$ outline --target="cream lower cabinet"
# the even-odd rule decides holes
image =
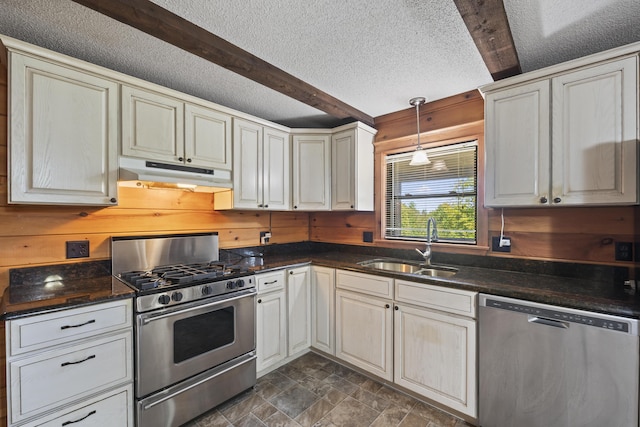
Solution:
[[[259,372],[287,358],[287,308],[285,284],[285,270],[278,271],[256,275],[256,281],[258,290],[256,320],[256,339],[257,371]]]
[[[127,426],[133,427],[133,400],[132,303],[128,299],[7,321],[7,417],[9,426],[69,425],[83,420],[86,425],[122,427]]]
[[[471,417],[477,417],[477,376],[476,369],[477,357],[475,309],[477,293],[396,280],[395,289],[397,301],[394,308],[394,382],[399,385]]]
[[[288,316],[288,355],[292,356],[309,348],[311,344],[311,297],[310,266],[305,266],[287,270],[287,294]]]
[[[328,354],[335,355],[335,270],[331,268],[316,266],[311,266],[311,325],[312,329],[311,336],[311,346]]]
[[[336,356],[375,375],[388,380],[393,380],[393,318],[392,311],[393,279],[340,270],[336,270]]]
[[[9,203],[30,204],[117,205],[118,143],[118,82],[103,78],[79,68],[40,59],[30,55],[23,55],[9,47],[9,98],[8,181]]]

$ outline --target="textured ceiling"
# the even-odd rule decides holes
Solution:
[[[491,78],[452,0],[318,0],[311,2],[295,0],[153,0],[160,5],[373,117],[408,108],[408,98],[423,96],[432,101],[466,91],[490,82]],[[285,125],[303,127],[331,126],[338,123],[335,119],[320,111],[294,100],[68,0],[1,0],[0,5],[0,32],[7,35],[187,93]],[[627,43],[640,40],[640,0],[504,0],[523,69],[531,70]]]

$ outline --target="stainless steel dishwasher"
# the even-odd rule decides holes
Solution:
[[[479,422],[482,427],[626,427],[638,426],[639,382],[639,341],[637,320],[481,294],[479,300]]]

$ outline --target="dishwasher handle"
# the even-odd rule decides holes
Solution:
[[[550,326],[558,328],[567,329],[570,327],[569,323],[552,319],[536,316],[528,315],[528,323],[535,323],[543,325]]]

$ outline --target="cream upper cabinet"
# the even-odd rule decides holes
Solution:
[[[332,135],[331,144],[332,153],[331,182],[331,210],[340,210],[374,211],[374,153],[373,140],[376,130],[357,122],[355,126],[351,125],[344,126],[345,130],[333,129],[337,132]]]
[[[599,204],[604,205],[638,203],[637,175],[638,143],[638,110],[637,106],[638,92],[638,56],[623,59],[555,77],[551,80],[552,94],[552,181],[551,200],[553,204],[570,205]]]
[[[117,205],[118,95],[118,84],[114,81],[106,79],[72,66],[59,64],[9,50],[9,106],[10,128],[8,150],[9,165],[8,176],[8,203],[90,205]]]
[[[310,266],[305,266],[287,270],[287,293],[288,315],[288,355],[291,356],[306,350],[311,346],[311,297]]]
[[[175,164],[214,169],[231,170],[232,166],[231,135],[231,116],[157,92],[135,87],[122,85],[122,155]]]
[[[510,206],[630,205],[638,203],[638,55],[606,60],[601,56],[595,56],[599,61],[591,63],[584,59],[560,67],[551,67],[549,73],[535,72],[530,83],[525,80],[527,75],[519,76],[481,88],[486,91],[485,115],[486,187],[485,205],[495,207]],[[515,78],[513,86],[507,83]]]
[[[293,134],[293,209],[300,210],[318,211],[331,209],[331,134]]]
[[[281,210],[289,210],[291,205],[290,196],[290,146],[289,135],[285,132],[240,119],[234,119],[233,149],[234,157],[233,179],[234,183],[233,208]]]
[[[488,94],[485,103],[485,149],[486,153],[485,188],[485,205],[490,206],[503,206],[534,205],[548,203],[550,180],[550,85],[548,79]],[[548,202],[540,201],[544,197]]]

